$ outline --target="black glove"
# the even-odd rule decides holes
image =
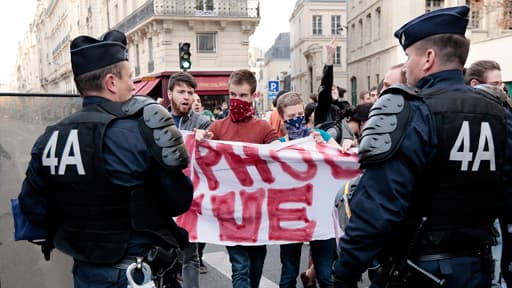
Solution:
[[[342,280],[333,275],[333,282],[334,288],[358,288],[357,283],[355,282],[353,282]]]

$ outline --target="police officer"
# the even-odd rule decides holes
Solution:
[[[74,259],[73,273],[75,287],[127,287],[125,269],[139,256],[143,256],[154,246],[168,249],[187,243],[187,235],[177,227],[171,218],[188,210],[192,200],[193,188],[189,179],[180,171],[187,166],[188,158],[181,135],[174,125],[172,117],[166,109],[149,98],[132,96],[133,87],[125,34],[114,30],[97,39],[87,36],[79,36],[71,42],[71,60],[75,83],[83,99],[83,109],[47,128],[34,144],[31,158],[18,200],[22,211],[34,225],[44,226],[50,233],[49,242],[58,249]]]
[[[510,211],[497,203],[508,203],[503,185],[511,169],[512,140],[510,114],[497,97],[465,85],[462,72],[469,49],[469,41],[464,37],[469,9],[466,5],[436,10],[418,17],[401,27],[395,34],[408,57],[404,67],[408,85],[416,88],[395,86],[386,90],[372,108],[369,120],[363,130],[359,153],[361,167],[365,170],[350,202],[352,215],[340,243],[340,255],[334,267],[335,287],[356,287],[362,273],[375,261],[381,264],[370,272],[373,287],[491,287],[492,267],[489,247],[496,240],[492,225],[497,216],[509,217]]]

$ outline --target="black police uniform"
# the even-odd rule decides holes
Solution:
[[[133,97],[125,103],[108,101],[105,97],[84,96],[83,109],[48,127],[33,146],[31,160],[18,198],[21,210],[30,222],[48,229],[50,242],[58,249],[75,259],[73,270],[76,287],[127,287],[126,279],[123,270],[127,261],[134,261],[134,256],[144,256],[154,245],[168,249],[186,244],[188,240],[186,232],[177,226],[171,218],[188,210],[192,202],[193,187],[190,179],[181,172],[188,164],[188,156],[181,135],[175,126],[171,115],[165,108],[147,97]],[[85,39],[78,59],[72,54],[74,74],[85,73],[126,59],[125,37],[122,33],[114,31],[106,34],[102,40],[81,36]],[[86,61],[102,51],[110,56],[91,64]]]
[[[509,200],[504,188],[506,172],[512,162],[507,154],[512,148],[512,133],[509,113],[498,98],[468,86],[464,85],[462,71],[448,70],[428,75],[417,82],[416,89],[404,87],[393,87],[385,91],[372,108],[369,120],[363,130],[359,153],[361,166],[364,172],[350,202],[352,215],[340,243],[340,255],[334,267],[337,287],[354,287],[363,272],[376,261],[381,265],[370,271],[372,287],[449,287],[491,287],[492,263],[489,246],[493,244],[495,236],[492,226],[496,217],[506,214],[505,200]],[[406,26],[400,30],[411,29],[416,41],[435,34],[448,33],[464,34],[465,25],[458,23],[460,17],[467,25],[467,7],[456,7],[423,16],[410,22],[411,26],[436,23],[444,26],[425,25],[425,29]],[[404,47],[415,41],[400,33],[399,38]],[[457,24],[445,28],[453,19]]]
[[[144,137],[140,130],[148,135],[158,131],[143,124],[151,111],[159,111],[168,115],[167,122],[160,122],[161,128],[170,127],[171,117],[165,109],[151,99],[133,99],[127,103],[114,103],[99,97],[88,96],[84,100],[84,110],[72,115],[47,129],[33,147],[31,160],[19,199],[22,210],[31,221],[55,228],[54,246],[78,261],[89,263],[115,264],[128,255],[142,256],[154,245],[170,248],[186,243],[186,235],[174,224],[172,217],[183,213],[190,207],[193,188],[189,179],[180,170],[184,166],[172,167],[157,159],[151,150],[162,151],[151,137]]]
[[[421,97],[396,94],[383,95],[376,103],[361,143],[360,162],[365,171],[353,196],[351,203],[352,216],[340,244],[340,257],[335,266],[335,273],[338,278],[348,281],[357,281],[362,273],[377,256],[383,266],[379,273],[389,273],[390,265],[409,259],[438,278],[446,281],[448,287],[487,287],[491,282],[491,273],[489,247],[494,239],[492,224],[497,215],[496,202],[501,196],[501,178],[504,172],[505,150],[511,130],[507,130],[505,112],[502,106],[493,98],[484,96],[463,84],[461,71],[444,71],[422,79],[418,85],[422,90]],[[413,275],[405,287],[436,287],[432,279],[405,265]],[[384,153],[375,153],[376,140],[386,142],[386,138],[394,143]],[[367,132],[379,121],[381,128],[389,116],[388,132],[377,131]],[[390,279],[375,279],[374,287],[383,287]],[[420,229],[421,217],[427,218]],[[404,278],[403,273],[396,279],[401,282]],[[389,257],[393,257],[393,263],[388,263]]]

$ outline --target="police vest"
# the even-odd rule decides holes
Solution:
[[[123,114],[120,103],[109,103],[94,105],[89,105],[80,111],[47,128],[36,151],[44,169],[45,191],[50,192],[59,213],[59,228],[54,238],[55,247],[76,259],[92,263],[115,263],[124,257],[132,231],[146,231],[163,240],[171,246],[178,246],[175,234],[177,228],[156,191],[151,185],[158,185],[158,179],[152,180],[151,170],[144,185],[132,187],[125,187],[112,183],[105,169],[102,146],[105,129],[112,120],[122,117],[133,117],[135,121],[140,121],[141,111],[130,116]]]
[[[428,243],[424,244],[437,248],[452,248],[466,245],[472,248],[484,244],[490,244],[492,236],[491,226],[496,216],[496,198],[502,182],[504,157],[506,146],[506,118],[504,108],[497,99],[476,90],[472,92],[435,88],[422,90],[421,94],[432,114],[439,145],[434,159],[421,174],[416,204],[418,208],[414,213],[421,217],[426,216],[428,220],[428,228],[425,239]]]

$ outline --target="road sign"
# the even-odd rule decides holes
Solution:
[[[271,100],[273,100],[277,95],[280,90],[280,84],[278,80],[270,80],[272,81],[268,81],[268,98]]]
[[[279,81],[275,80],[273,81],[268,81],[268,91],[271,92],[276,92],[276,93],[280,91],[280,85]]]

